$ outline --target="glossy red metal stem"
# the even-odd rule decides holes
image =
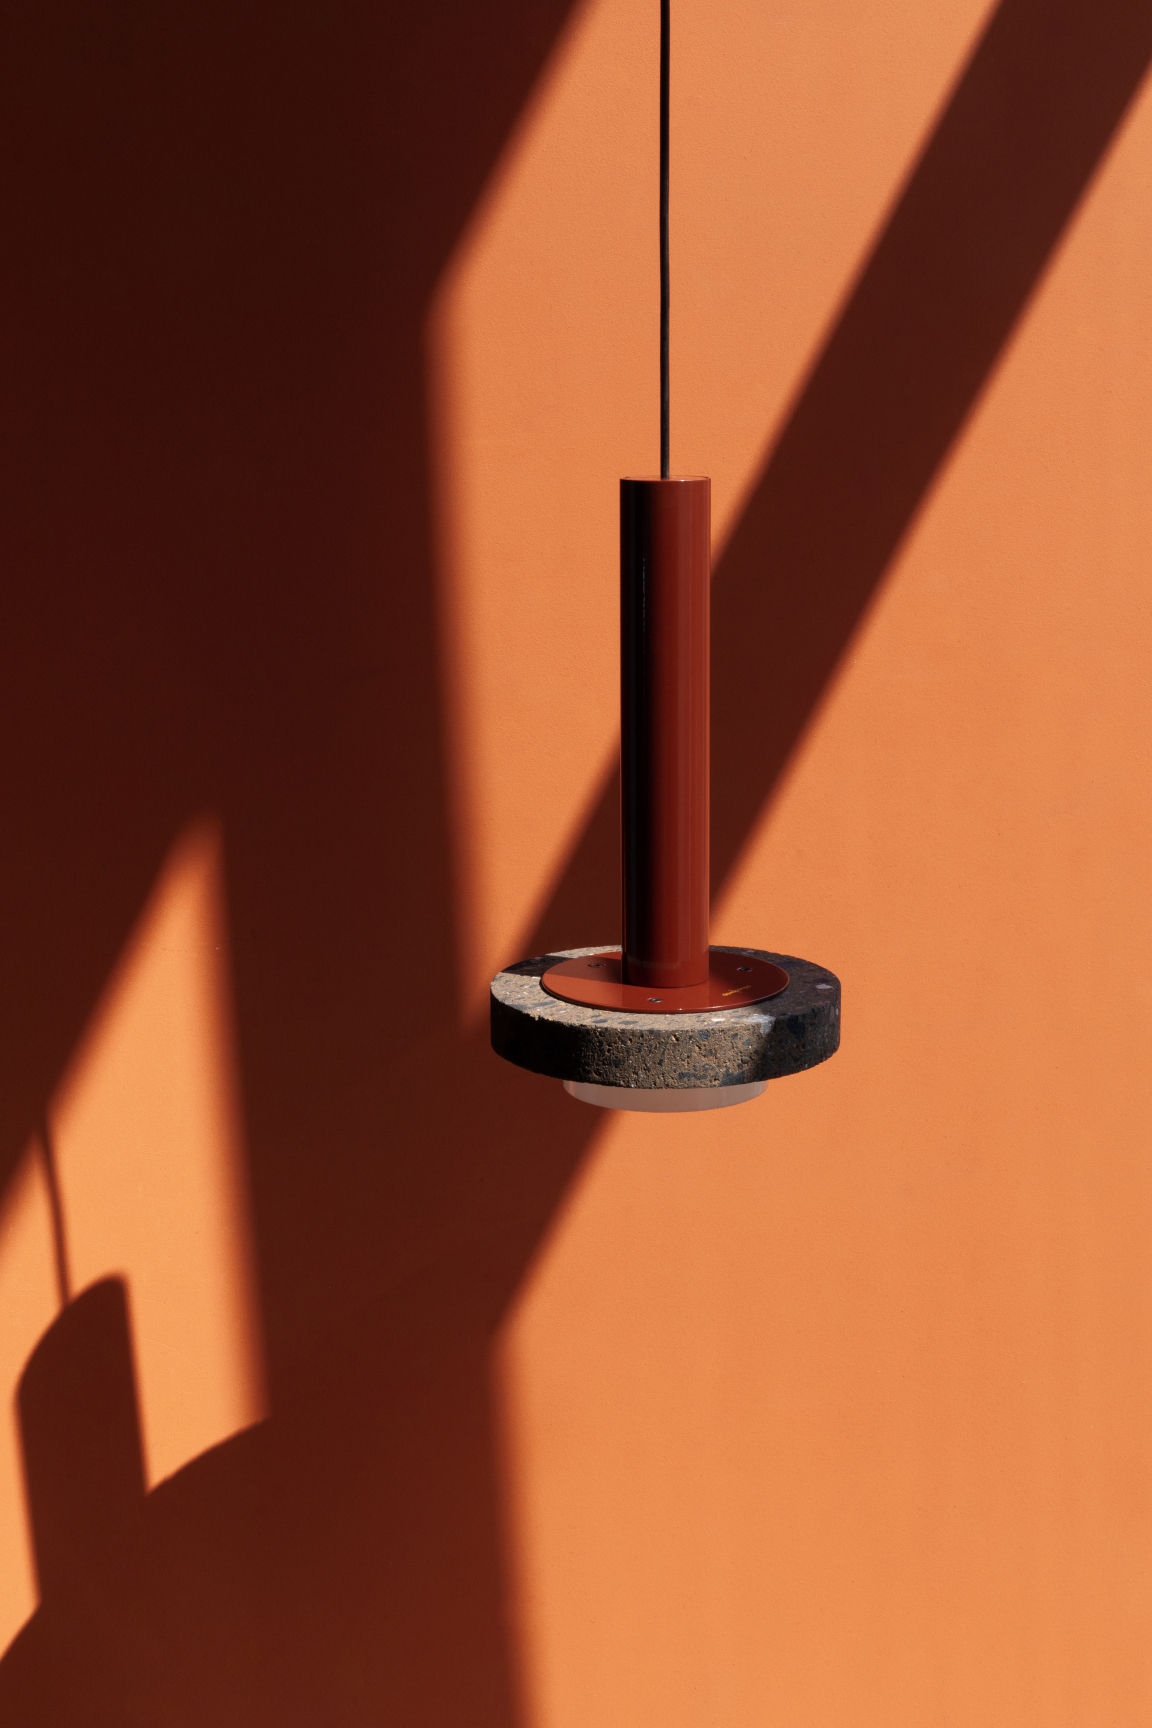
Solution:
[[[710,480],[691,478],[621,480],[621,713],[622,865],[624,981],[671,989],[705,982],[709,965],[709,644]]]

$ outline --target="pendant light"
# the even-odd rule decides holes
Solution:
[[[839,1044],[840,986],[834,975],[813,963],[755,948],[712,947],[709,940],[710,479],[670,473],[669,325],[670,321],[669,170],[670,0],[661,0],[660,83],[660,475],[620,481],[621,850],[623,947],[577,949],[518,963],[500,972],[491,984],[492,1044],[497,1053],[520,1066],[562,1079],[569,1093],[587,1103],[629,1110],[672,1111],[711,1109],[752,1099],[774,1078],[813,1066],[833,1054]]]

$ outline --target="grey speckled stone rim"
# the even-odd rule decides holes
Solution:
[[[491,985],[491,1042],[497,1054],[526,1069],[563,1080],[627,1088],[709,1087],[739,1085],[786,1076],[815,1066],[835,1053],[840,1041],[840,983],[829,970],[797,957],[743,947],[726,947],[724,951],[754,956],[783,966],[791,978],[785,991],[768,1001],[739,1008],[688,1015],[633,1014],[588,1008],[549,996],[538,981],[546,969],[561,959],[618,949],[618,945],[604,944],[543,955],[514,964],[497,974]]]

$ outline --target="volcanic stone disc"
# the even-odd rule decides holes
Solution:
[[[803,1071],[827,1059],[838,1049],[840,1033],[840,983],[830,971],[803,959],[747,948],[723,948],[723,952],[750,956],[782,967],[790,975],[787,988],[771,1000],[740,1008],[689,1014],[629,1013],[588,1007],[559,1000],[545,992],[539,981],[545,971],[562,959],[611,951],[605,945],[569,950],[522,961],[496,974],[491,987],[491,1042],[497,1054],[528,1070],[564,1080],[627,1088],[691,1088],[740,1085]]]

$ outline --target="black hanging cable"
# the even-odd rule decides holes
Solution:
[[[669,241],[669,77],[670,55],[670,0],[661,0],[660,85],[660,286],[661,292],[660,339],[661,435],[661,479],[668,479],[670,464],[669,399],[669,316],[670,294]]]

